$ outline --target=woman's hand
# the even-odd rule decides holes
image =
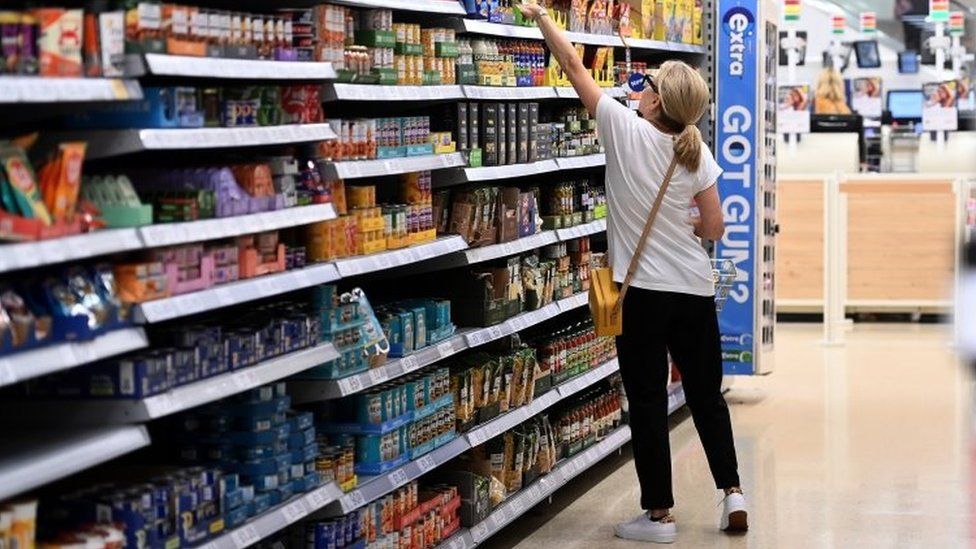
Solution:
[[[546,12],[546,8],[534,2],[530,3],[526,0],[523,0],[518,3],[517,7],[525,18],[535,22]]]

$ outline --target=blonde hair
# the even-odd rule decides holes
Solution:
[[[698,71],[682,61],[668,61],[662,64],[655,77],[661,101],[661,107],[666,117],[675,123],[676,128],[681,130],[674,140],[674,151],[680,165],[693,172],[698,170],[700,164],[702,143],[701,133],[696,125],[708,108],[710,97],[710,92],[707,84]]]

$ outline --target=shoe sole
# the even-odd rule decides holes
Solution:
[[[740,533],[748,531],[748,527],[747,512],[742,510],[738,511],[734,511],[729,514],[728,525],[725,530],[726,532],[733,533]]]
[[[665,535],[650,537],[634,537],[622,535],[620,532],[615,529],[614,533],[615,537],[626,540],[662,544],[670,544],[675,542],[677,538],[677,534]]]

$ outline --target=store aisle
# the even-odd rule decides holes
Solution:
[[[762,379],[737,379],[730,394],[743,482],[752,506],[752,531],[744,537],[731,538],[717,532],[719,497],[712,484],[698,439],[688,414],[672,429],[679,540],[673,547],[865,547],[970,547],[966,446],[967,428],[968,378],[949,351],[946,327],[929,325],[858,325],[844,348],[826,349],[818,345],[820,325],[779,325],[776,373]],[[631,517],[637,510],[636,476],[626,454],[601,464],[587,479],[581,479],[559,492],[551,505],[542,505],[488,542],[491,548],[619,548],[643,546],[612,538],[612,523]]]

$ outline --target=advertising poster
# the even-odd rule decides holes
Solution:
[[[873,118],[881,118],[883,109],[883,102],[882,81],[880,77],[868,77],[864,78],[857,78],[853,80],[852,106],[854,110],[863,116]]]
[[[810,133],[811,123],[811,106],[810,85],[806,84],[797,85],[779,86],[778,93],[777,131],[781,134],[803,134]]]
[[[954,131],[958,129],[957,86],[957,81],[951,81],[931,83],[923,85],[924,102],[923,107],[923,130],[928,131]]]
[[[763,109],[758,103],[758,80],[759,52],[757,43],[761,35],[757,25],[758,2],[754,0],[721,0],[717,2],[716,59],[716,159],[724,171],[718,182],[727,232],[715,245],[716,259],[733,261],[738,272],[719,317],[722,344],[723,366],[725,374],[754,374],[756,345],[755,328],[756,312],[755,279],[757,274],[756,247],[756,208],[760,174],[758,166],[759,122],[755,116],[763,117]]]
[[[956,80],[957,92],[957,109],[961,112],[971,112],[976,111],[976,91],[972,86],[972,81],[970,77],[966,76]]]

